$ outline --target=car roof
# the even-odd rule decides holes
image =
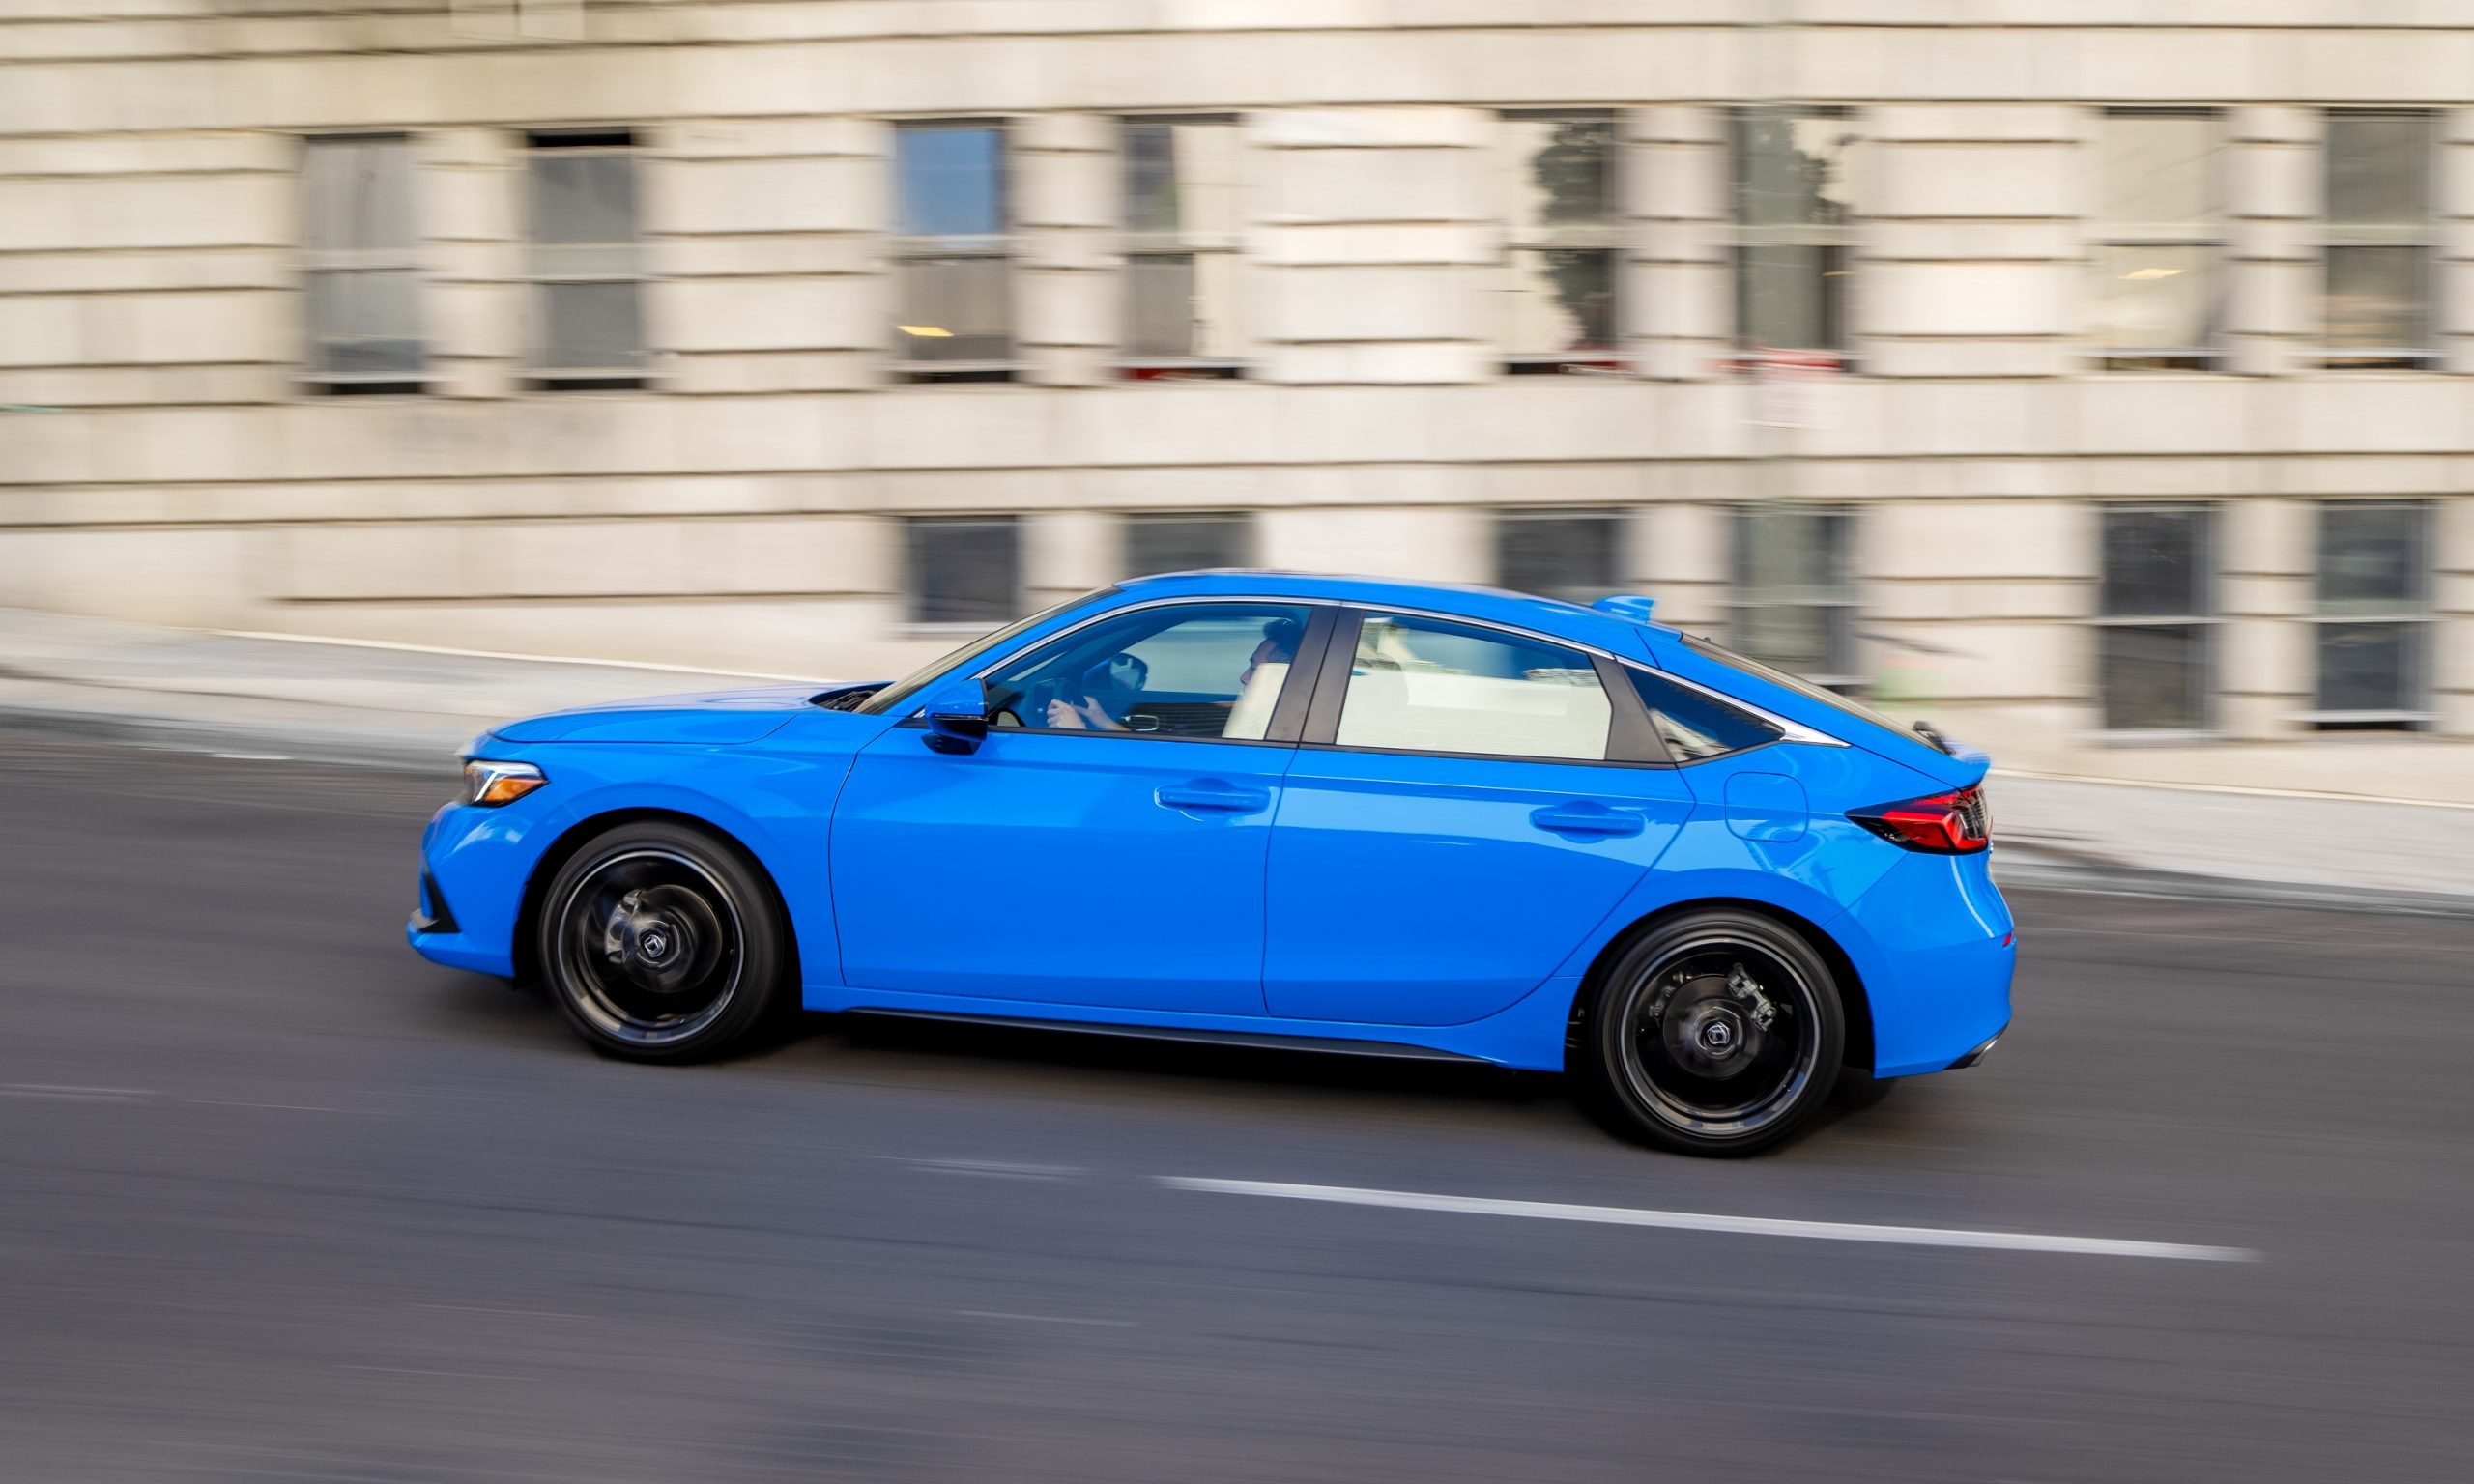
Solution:
[[[1128,599],[1194,596],[1253,596],[1361,603],[1429,611],[1528,629],[1620,652],[1640,653],[1644,630],[1668,636],[1676,632],[1662,625],[1633,620],[1557,599],[1489,587],[1358,575],[1332,575],[1260,569],[1230,568],[1172,573],[1127,580],[1116,585]]]

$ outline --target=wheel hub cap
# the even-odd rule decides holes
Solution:
[[[1661,1027],[1668,1051],[1681,1064],[1702,1076],[1723,1079],[1739,1074],[1757,1057],[1763,1034],[1759,1026],[1728,1000],[1706,996],[1670,1009]]]

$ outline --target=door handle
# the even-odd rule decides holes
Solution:
[[[1613,810],[1594,803],[1574,803],[1538,809],[1529,815],[1536,826],[1548,832],[1569,835],[1634,836],[1643,833],[1646,824],[1640,814]]]
[[[1181,784],[1163,785],[1154,792],[1155,801],[1164,807],[1181,811],[1203,811],[1239,813],[1259,812],[1269,805],[1269,795],[1266,791],[1238,787],[1217,779],[1199,779]]]

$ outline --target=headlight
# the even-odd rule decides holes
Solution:
[[[465,802],[481,807],[497,807],[510,803],[546,785],[547,779],[539,768],[530,763],[474,758],[463,764],[466,783]]]

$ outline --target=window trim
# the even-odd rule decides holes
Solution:
[[[521,211],[526,255],[528,334],[522,375],[531,389],[561,393],[643,389],[650,385],[654,350],[643,216],[644,142],[641,130],[632,126],[608,125],[526,129],[524,133],[525,175]],[[542,220],[534,188],[533,161],[544,152],[561,157],[627,157],[634,200],[633,240],[623,243],[577,243],[558,245],[623,249],[625,271],[546,272],[540,267]],[[636,366],[561,367],[548,363],[547,286],[561,284],[620,284],[632,285],[637,299],[638,346]],[[623,136],[625,144],[607,142],[607,136]]]
[[[2196,626],[2203,642],[2199,661],[2199,711],[2190,727],[2118,728],[2108,725],[2101,639],[2091,632],[2093,698],[2098,723],[2091,734],[2102,740],[2168,743],[2222,737],[2219,721],[2222,613],[2219,561],[2225,500],[2128,500],[2105,502],[2099,506],[2095,611],[2085,621],[2090,629]],[[2111,614],[2104,613],[2103,521],[2116,513],[2195,511],[2205,515],[2194,558],[2208,612],[2197,614]]]
[[[2443,235],[2440,212],[2443,157],[2448,147],[2443,110],[2430,107],[2337,107],[2320,108],[2318,177],[2320,192],[2316,365],[2326,370],[2432,371],[2442,364],[2438,266]],[[2328,189],[2335,162],[2328,125],[2345,118],[2420,118],[2430,129],[2422,161],[2424,209],[2420,222],[2402,225],[2336,222],[2328,214]],[[2425,345],[2418,347],[2336,347],[2327,343],[2330,280],[2328,249],[2345,247],[2402,247],[2415,251],[2417,316]]]
[[[300,131],[294,168],[296,239],[294,267],[302,359],[292,381],[325,397],[358,395],[421,395],[445,379],[434,367],[425,304],[428,277],[419,210],[419,167],[416,135],[408,130],[343,129]],[[311,210],[306,182],[311,152],[321,143],[397,143],[407,152],[406,209],[411,240],[399,249],[316,248],[308,245]],[[404,372],[349,372],[322,370],[318,365],[326,347],[336,342],[322,339],[309,305],[311,282],[320,276],[355,271],[408,272],[413,278],[413,328],[420,360]]]
[[[1744,641],[1744,614],[1756,609],[1813,609],[1844,614],[1849,674],[1804,674],[1798,677],[1830,691],[1870,690],[1872,677],[1862,672],[1858,653],[1861,636],[1862,594],[1855,574],[1856,522],[1860,518],[1858,503],[1829,500],[1739,501],[1729,506],[1729,587],[1719,606],[1726,616],[1727,648],[1791,674],[1787,668],[1757,656]],[[1843,579],[1834,589],[1845,595],[1832,598],[1797,598],[1756,602],[1744,595],[1750,592],[1750,546],[1745,534],[1748,526],[1762,514],[1783,512],[1838,517],[1845,522],[1846,543],[1840,554]]]
[[[2432,704],[2431,647],[2436,619],[2431,601],[2432,579],[2437,575],[2432,538],[2436,521],[2432,500],[2414,499],[2336,499],[2316,500],[2312,611],[2304,617],[2312,635],[2312,708],[2294,713],[2290,719],[2321,731],[2367,730],[2422,731],[2439,720],[2439,712]],[[2416,513],[2416,593],[2398,600],[2402,607],[2390,612],[2331,614],[2323,611],[2327,557],[2326,522],[2331,514],[2345,508],[2410,508]],[[2406,707],[2361,710],[2328,710],[2318,706],[2324,680],[2318,639],[2327,627],[2371,623],[2413,626]]]
[[[1603,252],[1610,258],[1611,343],[1603,354],[1510,351],[1509,320],[1497,322],[1501,344],[1497,369],[1504,375],[1557,374],[1626,374],[1633,368],[1625,348],[1625,311],[1631,300],[1625,282],[1632,233],[1627,206],[1625,109],[1615,105],[1497,109],[1497,152],[1506,179],[1517,188],[1517,173],[1527,166],[1527,157],[1514,149],[1500,126],[1522,121],[1605,122],[1613,127],[1607,160],[1608,218],[1602,223],[1523,231],[1507,200],[1503,222],[1501,270],[1506,274],[1506,294],[1517,293],[1517,266],[1521,254],[1560,250]]]
[[[900,626],[905,634],[919,637],[958,635],[1003,628],[1018,620],[1007,617],[988,626],[971,619],[932,619],[919,617],[918,607],[921,592],[916,583],[916,549],[912,542],[912,533],[924,525],[974,523],[1006,525],[1014,534],[1014,568],[1012,588],[1006,599],[1011,610],[1022,607],[1025,594],[1022,558],[1023,545],[1021,516],[1013,512],[973,513],[967,512],[910,513],[900,517],[903,535],[904,612]]]
[[[1180,522],[1231,521],[1243,526],[1242,546],[1238,559],[1220,568],[1160,569],[1156,571],[1126,572],[1127,578],[1162,575],[1170,571],[1216,570],[1243,570],[1255,565],[1254,554],[1261,544],[1256,509],[1199,507],[1192,509],[1131,509],[1118,512],[1115,524],[1118,546],[1118,566],[1131,569],[1134,564],[1134,534],[1139,526],[1149,520],[1165,525]]]
[[[2175,224],[2115,222],[2109,214],[2090,216],[2092,249],[2156,247],[2199,248],[2207,252],[2209,316],[2218,343],[2208,346],[2133,349],[2104,345],[2093,346],[2088,353],[2098,371],[2113,374],[2209,374],[2223,371],[2229,365],[2223,320],[2230,292],[2230,222],[2225,196],[2229,176],[2225,110],[2210,106],[2109,106],[2098,109],[2100,139],[2105,121],[2115,119],[2200,119],[2211,124],[2215,146],[2208,162],[2211,215],[2203,219]],[[2202,364],[2143,366],[2123,363],[2141,360],[2190,360]],[[2194,230],[2164,232],[2135,230],[2170,225]]]
[[[886,328],[893,331],[889,365],[897,381],[910,385],[1014,381],[1029,364],[1021,355],[1017,278],[1015,146],[1011,120],[999,115],[932,115],[889,120],[894,142],[886,160],[892,176],[890,194],[894,219],[886,240],[892,266],[894,308]],[[906,129],[924,132],[935,128],[991,130],[996,137],[995,191],[999,233],[910,237],[900,232],[903,192],[899,135]],[[900,317],[910,265],[918,260],[992,260],[1003,265],[1007,341],[1012,354],[1003,358],[973,360],[922,360],[906,354],[916,337],[905,334]]]

